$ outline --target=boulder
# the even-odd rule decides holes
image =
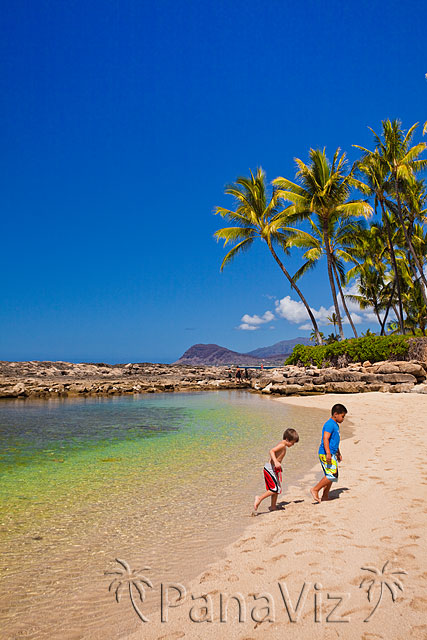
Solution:
[[[390,388],[394,385],[387,384],[375,383],[368,383],[366,386],[366,391],[369,392],[389,392]]]
[[[417,380],[414,376],[410,374],[398,373],[391,373],[389,374],[381,374],[380,377],[382,382],[387,382],[392,384],[396,384],[409,383],[416,384]]]
[[[299,395],[303,393],[310,393],[319,390],[311,384],[304,385],[288,384],[273,384],[270,389],[270,393],[275,393],[283,395]]]
[[[420,385],[413,386],[411,390],[410,389],[411,393],[414,393],[427,394],[427,384],[418,384]]]
[[[373,373],[364,373],[362,374],[361,375],[361,381],[365,382],[369,384],[381,383],[382,378],[383,377]]]
[[[388,362],[386,363],[376,367],[375,366],[376,370],[375,372],[379,374],[389,374],[400,373],[400,371],[399,367],[396,363]]]
[[[407,382],[409,383],[403,383],[391,385],[389,391],[393,393],[406,393],[411,392],[415,384]]]
[[[398,364],[399,372],[404,373],[410,374],[414,376],[419,380],[425,380],[427,376],[426,371],[422,365],[417,363],[409,362],[400,362],[396,364]]]
[[[25,385],[22,383],[18,383],[16,384],[15,384],[12,390],[13,397],[17,397],[21,396],[23,397],[28,396]]]
[[[361,382],[350,382],[342,381],[340,382],[327,382],[325,385],[325,391],[328,393],[356,393],[365,392],[367,389],[365,383]]]
[[[350,371],[347,369],[343,369],[341,370],[325,370],[322,377],[324,383],[335,382],[358,382],[362,381],[363,374],[355,371]]]

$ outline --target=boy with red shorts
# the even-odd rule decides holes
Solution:
[[[270,512],[277,509],[276,505],[278,496],[281,492],[282,474],[282,470],[281,463],[286,453],[287,448],[292,446],[299,441],[299,436],[295,429],[289,428],[283,433],[283,440],[269,451],[270,461],[264,467],[264,477],[267,491],[260,496],[255,496],[254,507],[255,514],[261,502],[271,495],[271,501]]]

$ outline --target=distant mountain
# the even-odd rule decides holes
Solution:
[[[238,364],[245,365],[254,365],[259,364],[259,358],[245,355],[225,348],[215,344],[196,344],[189,348],[174,364],[203,365],[209,365],[214,366]]]
[[[310,339],[306,337],[299,337],[294,339],[288,340],[284,340],[276,343],[270,346],[259,348],[249,352],[245,355],[248,355],[258,357],[267,357],[285,354],[291,354],[296,344],[310,345]]]
[[[173,364],[186,365],[208,365],[215,366],[230,365],[253,366],[262,364],[275,365],[283,364],[284,359],[290,354],[296,344],[309,344],[308,338],[297,338],[292,340],[287,340],[279,342],[269,347],[265,347],[257,349],[249,353],[239,353],[220,346],[215,344],[196,344],[191,347]]]

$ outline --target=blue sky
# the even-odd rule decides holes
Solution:
[[[382,119],[399,117],[406,128],[427,119],[427,95],[425,41],[426,3],[387,2],[250,1],[143,0],[53,2],[24,0],[3,6],[0,46],[3,93],[0,101],[2,246],[1,259],[0,359],[53,359],[118,362],[137,361],[172,361],[194,342],[214,342],[242,352],[310,332],[277,315],[277,304],[292,292],[264,246],[255,247],[219,274],[224,249],[212,237],[222,221],[212,214],[216,205],[231,205],[223,186],[261,164],[270,180],[279,175],[294,178],[294,156],[307,160],[309,147],[326,147],[330,156],[339,145],[355,160],[352,144],[373,146],[368,125],[379,131]],[[324,264],[299,282],[314,309],[332,305]],[[255,330],[239,330],[244,314],[261,316],[268,310],[276,317]],[[288,261],[291,273],[302,263],[297,253]]]

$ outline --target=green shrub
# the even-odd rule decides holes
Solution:
[[[409,347],[409,337],[398,335],[390,336],[369,336],[341,341],[319,346],[296,345],[290,357],[286,360],[285,364],[301,364],[305,366],[312,364],[319,366],[328,366],[353,362],[362,362],[368,360],[372,363],[385,360],[403,358],[407,355]]]

